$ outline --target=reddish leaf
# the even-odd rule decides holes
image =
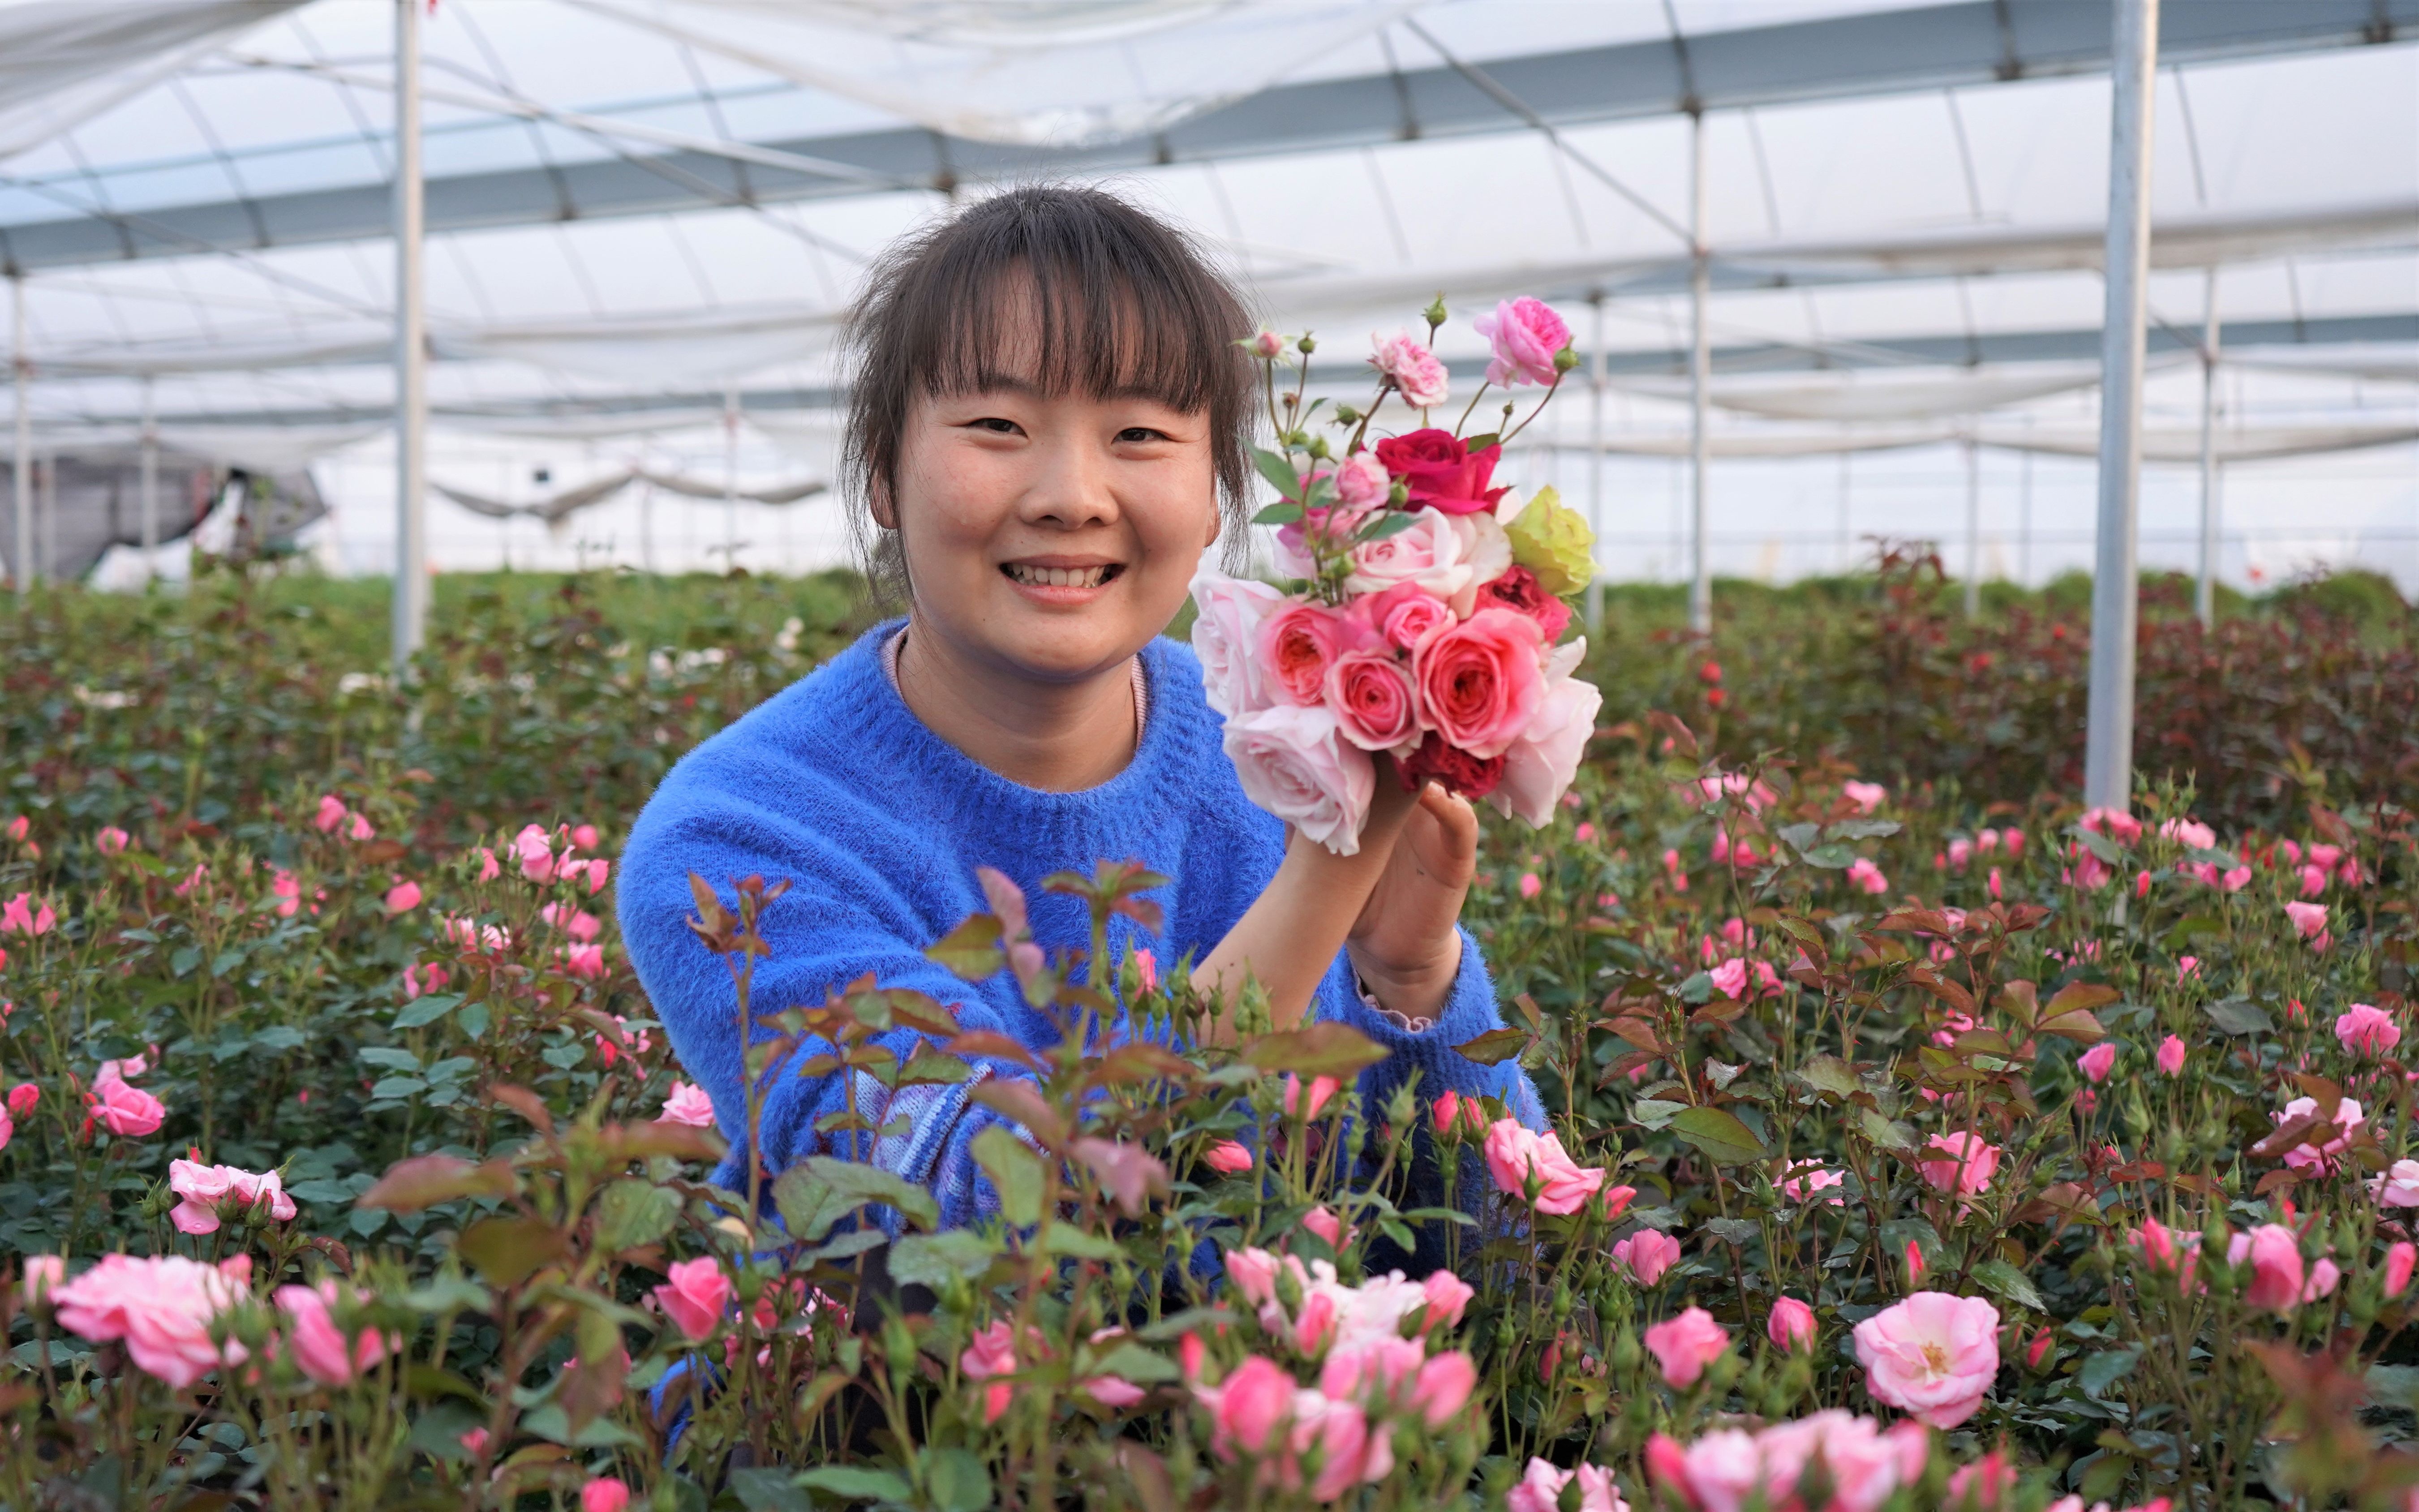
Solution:
[[[477,1165],[447,1155],[432,1154],[409,1158],[392,1165],[379,1181],[355,1200],[357,1208],[411,1213],[438,1204],[472,1196],[506,1197],[517,1190],[517,1179],[508,1163],[499,1160]]]
[[[2090,1011],[2120,999],[2121,994],[2116,989],[2105,984],[2078,981],[2070,982],[2058,990],[2046,1006],[2045,1012],[2053,1016],[2076,1011]]]
[[[1454,1047],[1458,1055],[1478,1064],[1492,1066],[1518,1056],[1526,1048],[1531,1037],[1522,1030],[1507,1026],[1488,1031]]]
[[[1037,1071],[1043,1069],[1043,1063],[1025,1046],[1006,1035],[986,1029],[960,1032],[942,1046],[948,1053],[962,1057],[978,1057],[1010,1060]]]
[[[498,1083],[489,1085],[486,1090],[490,1100],[516,1112],[542,1134],[550,1136],[555,1133],[555,1125],[551,1114],[541,1098],[528,1088],[510,1084]]]
[[[983,1082],[969,1094],[974,1100],[1031,1132],[1044,1146],[1055,1149],[1064,1146],[1070,1132],[1065,1119],[1046,1102],[1034,1083],[1020,1078],[993,1079]]]
[[[1291,1072],[1305,1076],[1328,1075],[1342,1078],[1356,1075],[1362,1069],[1385,1058],[1386,1051],[1363,1034],[1344,1024],[1320,1022],[1298,1029],[1263,1036],[1243,1050],[1243,1060],[1267,1073]]]

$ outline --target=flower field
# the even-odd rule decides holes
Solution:
[[[818,1156],[735,1195],[704,1184],[723,1143],[671,1061],[621,952],[611,908],[617,841],[670,762],[866,625],[845,580],[447,579],[422,683],[393,689],[376,662],[382,607],[343,583],[207,578],[187,598],[48,595],[0,619],[0,1506],[1134,1507],[1769,1508],[2406,1506],[2419,1479],[2412,971],[2419,955],[2419,625],[2340,581],[2272,594],[2205,635],[2155,587],[2145,609],[2138,801],[2127,814],[2075,804],[2088,633],[2068,597],[2008,594],[1968,626],[1923,559],[1886,556],[1877,574],[1783,592],[1731,589],[1715,642],[1691,641],[1658,592],[1616,593],[1586,673],[1607,702],[1575,788],[1543,830],[1490,823],[1470,911],[1514,1026],[1459,1053],[1528,1065],[1555,1124],[1542,1138],[1473,1104],[1360,1106],[1350,1088],[1368,1043],[1329,1026],[1174,1054],[1203,1011],[1179,963],[1033,949],[1013,887],[932,950],[967,979],[1006,971],[1070,1025],[1120,1003],[1152,1034],[1053,1052],[975,1091],[1033,1135],[978,1144],[1005,1221],[935,1233],[931,1197],[856,1162]],[[897,1083],[962,1079],[958,1056],[1025,1053],[957,1036],[940,1005],[863,981],[821,1003],[747,1002],[769,1049]],[[696,926],[746,989],[771,878],[702,878]],[[1101,856],[1051,886],[1149,923],[1152,878]],[[1407,1171],[1442,1167],[1454,1207],[1403,1211]],[[1440,1236],[1448,1271],[1397,1274],[1423,1236]],[[904,1063],[870,1041],[901,1026],[931,1036]]]

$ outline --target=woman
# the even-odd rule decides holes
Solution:
[[[1536,1092],[1517,1066],[1479,1067],[1451,1048],[1502,1024],[1481,958],[1456,918],[1473,872],[1476,821],[1467,801],[1383,779],[1357,856],[1339,858],[1251,805],[1240,787],[1190,650],[1162,638],[1210,547],[1243,539],[1252,373],[1236,343],[1250,332],[1238,298],[1176,231],[1098,190],[1053,187],[1003,193],[904,242],[877,264],[852,323],[847,472],[876,583],[904,594],[909,610],[692,751],[669,776],[633,828],[621,874],[620,914],[633,961],[683,1063],[708,1093],[733,1149],[727,1184],[744,1187],[745,1094],[732,979],[687,929],[692,871],[720,888],[752,872],[793,883],[762,926],[775,951],[753,979],[756,1011],[810,1003],[865,974],[949,1004],[963,1024],[1045,1046],[1057,1031],[1003,980],[970,987],[926,959],[922,949],[986,904],[975,868],[994,866],[1028,891],[1035,938],[1054,949],[1088,943],[1081,904],[1037,889],[1047,872],[1132,857],[1163,875],[1164,930],[1152,938],[1119,918],[1114,950],[1196,960],[1195,980],[1231,995],[1249,973],[1265,988],[1279,1027],[1312,1017],[1348,1023],[1389,1051],[1359,1082],[1372,1107],[1416,1072],[1423,1096],[1486,1093],[1541,1128]],[[878,1139],[870,1159],[933,1191],[947,1225],[973,1223],[994,1202],[968,1146],[996,1116],[954,1087],[885,1090],[860,1074],[858,1110],[905,1132]],[[828,1149],[815,1120],[847,1105],[840,1076],[803,1077],[785,1065],[766,1077],[761,1132],[767,1169]]]

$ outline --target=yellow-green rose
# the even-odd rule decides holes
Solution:
[[[1506,527],[1517,563],[1529,568],[1548,592],[1560,595],[1579,593],[1589,583],[1594,572],[1593,533],[1582,516],[1560,504],[1558,490],[1549,486],[1538,489]]]

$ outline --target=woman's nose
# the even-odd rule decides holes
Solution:
[[[1023,521],[1071,530],[1115,522],[1119,513],[1110,479],[1110,458],[1099,444],[1079,437],[1056,437],[1037,447],[1039,471],[1018,504]]]

